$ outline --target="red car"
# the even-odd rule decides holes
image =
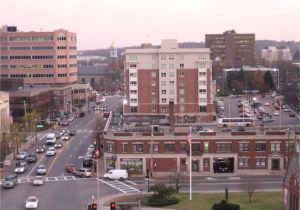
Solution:
[[[66,165],[66,170],[67,172],[71,172],[75,171],[75,165],[71,163],[67,164]]]

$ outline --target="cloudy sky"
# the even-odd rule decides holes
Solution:
[[[78,39],[78,48],[81,50],[85,49],[108,48],[114,39],[118,47],[135,45],[139,45],[144,42],[150,42],[153,44],[160,44],[162,38],[176,38],[179,42],[192,41],[199,42],[205,40],[205,34],[214,33],[221,33],[227,30],[234,29],[239,33],[256,33],[256,39],[288,40],[293,40],[300,41],[300,0],[294,0],[179,0],[8,0],[1,0],[0,25],[16,25],[20,31],[41,31],[50,31],[60,28],[64,28],[70,31],[77,33]]]

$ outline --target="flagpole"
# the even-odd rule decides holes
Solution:
[[[190,172],[189,170],[190,178],[190,202],[192,199],[192,139],[191,128],[190,126],[190,131],[188,135],[188,140],[190,148],[188,149],[190,149],[189,154],[190,152],[190,162],[189,164],[190,168],[189,166]]]

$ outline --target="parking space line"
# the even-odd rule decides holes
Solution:
[[[124,181],[134,185],[138,185],[137,184],[131,181],[127,180]]]

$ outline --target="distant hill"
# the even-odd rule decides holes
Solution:
[[[264,40],[256,40],[255,46],[256,50],[256,58],[260,58],[261,50],[262,49],[269,46],[280,46],[289,47],[294,58],[297,60],[299,56],[300,42],[290,41],[284,41]],[[87,56],[109,56],[109,50],[108,48],[106,49],[84,50],[80,51],[79,52],[80,55]],[[202,42],[181,42],[183,43],[179,43],[179,47],[182,48],[204,48],[206,43]],[[119,55],[127,49],[134,48],[140,48],[140,46],[128,46],[130,47],[118,48],[118,55]],[[152,46],[155,48],[160,47],[157,45]]]

